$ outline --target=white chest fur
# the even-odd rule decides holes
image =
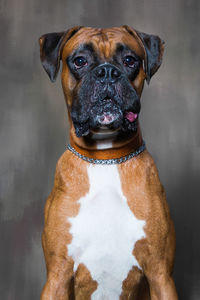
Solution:
[[[122,282],[127,277],[128,273],[133,266],[140,267],[136,259],[132,253],[136,242],[146,236],[143,229],[146,221],[138,220],[129,208],[127,201],[122,191],[119,173],[116,165],[107,166],[97,165],[89,165],[88,172],[90,187],[88,194],[79,199],[80,206],[80,210],[77,216],[73,218],[68,218],[71,225],[70,232],[72,235],[72,241],[68,248],[68,255],[73,257],[75,263],[74,272],[80,263],[84,264],[90,272],[93,279],[97,281],[98,285],[97,289],[92,295],[92,300],[103,299],[118,300],[122,290]]]

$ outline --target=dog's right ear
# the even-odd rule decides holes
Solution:
[[[76,26],[66,31],[57,33],[48,33],[41,36],[39,40],[40,46],[40,56],[41,62],[51,81],[54,82],[59,71],[61,55],[64,44],[83,26]]]
[[[162,62],[162,59],[164,50],[164,46],[165,42],[157,36],[156,35],[148,34],[141,32],[138,31],[129,26],[125,25],[123,27],[135,38],[144,50],[145,55],[144,59],[146,78],[148,85],[149,83],[151,78],[159,68]]]

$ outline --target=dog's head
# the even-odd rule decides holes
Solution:
[[[86,136],[92,132],[101,128],[123,132],[129,132],[137,130],[138,118],[140,110],[140,100],[145,78],[148,83],[161,64],[164,47],[164,42],[157,36],[139,32],[127,26],[104,29],[85,27],[74,27],[66,31],[58,33],[51,33],[43,35],[40,39],[40,49],[42,65],[50,77],[51,81],[55,81],[59,68],[61,58],[63,67],[62,74],[62,84],[68,108],[71,125],[75,129],[76,137]]]

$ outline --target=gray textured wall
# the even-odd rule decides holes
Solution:
[[[199,219],[200,153],[199,114],[200,110],[199,95],[200,74],[199,70],[200,22],[200,0],[195,0],[80,0],[0,0],[0,35],[1,39],[0,54],[1,61],[0,68],[1,105],[0,116],[1,131],[0,170],[1,179],[0,194],[1,199],[0,210],[0,252],[0,296],[2,300],[27,299],[32,300],[39,299],[40,292],[45,280],[45,268],[40,239],[43,221],[43,206],[52,186],[56,161],[64,150],[67,140],[67,126],[66,111],[60,81],[51,84],[40,64],[39,56],[38,37],[44,33],[63,30],[77,24],[103,27],[127,24],[145,32],[157,34],[167,42],[163,65],[157,74],[153,77],[149,87],[145,87],[142,99],[141,123],[145,139],[159,169],[161,179],[166,188],[168,200],[175,224],[177,236],[177,250],[174,276],[181,300],[200,300],[200,256]]]

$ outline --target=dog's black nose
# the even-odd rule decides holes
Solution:
[[[121,72],[118,68],[113,65],[109,64],[104,64],[95,68],[94,72],[98,80],[102,83],[114,83],[120,78],[121,74]]]

